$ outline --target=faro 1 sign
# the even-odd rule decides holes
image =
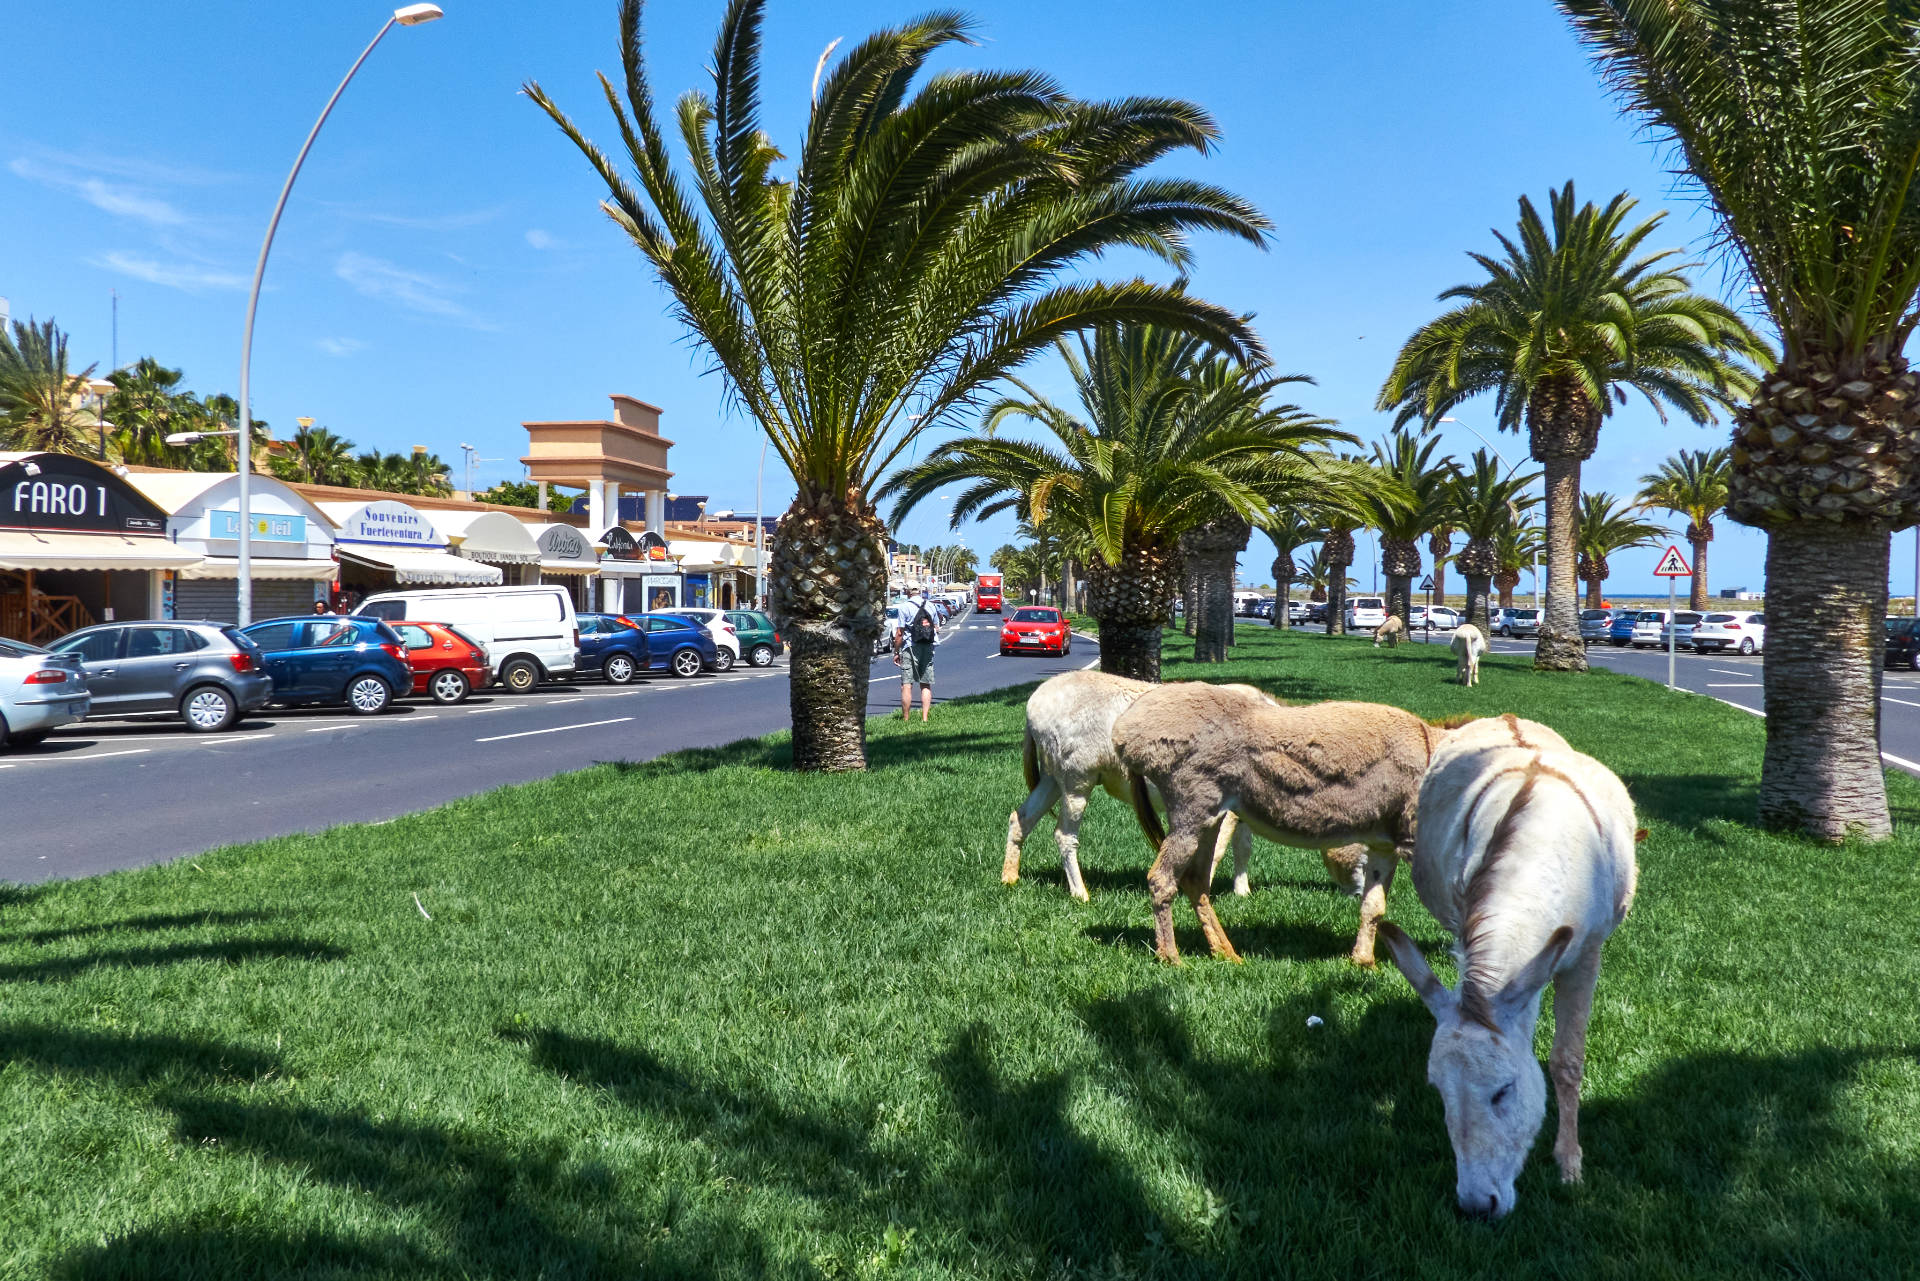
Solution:
[[[165,534],[166,513],[112,472],[84,459],[54,454],[36,454],[0,464],[0,527],[114,534]]]

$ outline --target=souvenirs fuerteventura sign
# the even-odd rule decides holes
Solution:
[[[1662,576],[1672,578],[1690,576],[1692,571],[1676,545],[1670,545],[1653,572],[1655,576]]]

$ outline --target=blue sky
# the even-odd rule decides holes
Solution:
[[[462,440],[480,449],[479,485],[521,475],[522,419],[604,417],[613,391],[662,405],[680,491],[711,494],[715,508],[752,509],[759,438],[751,424],[726,415],[718,379],[670,318],[638,255],[599,212],[592,173],[518,88],[536,78],[602,141],[613,138],[592,74],[618,68],[611,0],[445,0],[446,20],[389,34],[340,104],[302,174],[276,242],[254,348],[255,411],[284,433],[304,414],[368,447],[428,446],[457,464]],[[1707,222],[1603,96],[1568,32],[1545,0],[1349,5],[1231,0],[1186,6],[1125,0],[973,0],[983,43],[946,60],[952,65],[1042,67],[1079,95],[1171,94],[1202,102],[1225,130],[1218,152],[1169,164],[1250,196],[1278,225],[1266,252],[1215,238],[1200,241],[1194,290],[1253,313],[1278,366],[1317,378],[1298,399],[1367,438],[1386,428],[1371,402],[1398,343],[1435,311],[1438,291],[1473,275],[1464,253],[1515,221],[1515,199],[1573,178],[1585,197],[1632,191],[1644,212],[1673,211],[1655,243],[1700,250]],[[389,11],[379,4],[271,5],[214,0],[167,5],[108,0],[85,7],[17,6],[7,19],[13,47],[59,53],[11,61],[8,111],[0,120],[0,289],[16,318],[56,316],[82,364],[110,365],[110,289],[120,293],[119,355],[184,367],[195,390],[235,390],[245,291],[263,224],[295,150],[328,93]],[[814,63],[829,40],[860,35],[922,8],[857,0],[771,0],[764,93],[776,142],[798,138]],[[1721,444],[1725,430],[1662,423],[1639,401],[1609,420],[1584,487],[1625,493],[1670,451]],[[702,82],[721,0],[674,0],[649,7],[650,60],[663,99]],[[1760,585],[1764,540],[1723,520],[1713,551],[1714,586]],[[1615,590],[1651,590],[1652,550],[1615,558]],[[944,517],[925,507],[901,532],[918,541],[946,540]],[[1695,273],[1700,288],[1742,294],[1712,262]],[[1912,540],[1896,539],[1894,583],[1912,582]],[[1261,580],[1272,550],[1258,534],[1243,567]],[[998,546],[1007,527],[966,528],[974,548]],[[769,473],[766,509],[784,508],[791,485]],[[1478,442],[1449,427],[1449,447],[1464,457]],[[1489,405],[1459,415],[1490,434]],[[1029,372],[1057,389],[1058,372],[1045,362]],[[1117,274],[1147,269],[1129,258],[1102,266]],[[1517,461],[1524,440],[1497,441]]]

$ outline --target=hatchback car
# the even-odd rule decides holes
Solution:
[[[1669,647],[1668,610],[1642,610],[1637,617],[1630,643],[1636,648],[1645,647],[1664,649]],[[1700,613],[1692,611],[1674,611],[1671,642],[1676,650],[1690,647],[1692,630],[1702,617]]]
[[[54,729],[83,720],[89,711],[90,697],[84,668],[72,654],[52,652],[24,642],[0,638],[0,748],[31,746],[45,739]]]
[[[1005,656],[1020,652],[1065,655],[1070,654],[1070,628],[1058,609],[1045,606],[1025,606],[1017,609],[1004,621],[999,638],[999,654]]]
[[[733,628],[743,656],[748,663],[755,667],[767,667],[784,651],[785,647],[770,618],[763,612],[751,610],[727,611],[726,619]]]
[[[1765,634],[1765,616],[1761,612],[1709,612],[1691,629],[1690,640],[1696,652],[1703,653],[1733,650],[1745,655],[1751,655],[1764,650]]]
[[[719,650],[709,630],[700,621],[677,614],[650,613],[638,620],[646,625],[648,650],[648,671],[669,671],[680,677],[697,676],[704,668],[717,667]]]
[[[77,657],[86,673],[91,702],[89,719],[97,720],[149,714],[176,713],[192,732],[214,732],[231,728],[242,716],[267,704],[274,688],[257,646],[245,633],[226,625],[203,622],[138,622],[98,625],[71,633],[48,648]]]
[[[406,647],[391,625],[373,616],[305,616],[264,620],[243,631],[260,647],[268,674],[273,678],[273,702],[292,707],[317,704],[344,705],[355,714],[368,715],[388,711],[394,698],[413,689],[413,674],[406,660]]]
[[[1503,637],[1529,637],[1539,635],[1542,610],[1534,608],[1506,608],[1495,611],[1491,621],[1496,634]]]
[[[742,647],[733,627],[727,618],[727,611],[704,607],[688,607],[671,610],[674,615],[694,620],[705,629],[715,645],[715,655],[708,665],[720,672],[729,671],[741,659]]]
[[[1463,616],[1451,607],[1440,605],[1430,607],[1415,605],[1410,608],[1409,614],[1410,624],[1413,629],[1424,631],[1430,617],[1432,629],[1436,631],[1457,629],[1463,620]]]
[[[1580,632],[1583,644],[1589,645],[1610,640],[1612,627],[1619,611],[1608,608],[1591,608],[1580,611]]]
[[[1920,670],[1920,621],[1912,617],[1890,617],[1885,620],[1886,632],[1885,665],[1889,667],[1904,667],[1914,670]]]
[[[650,645],[645,622],[625,615],[611,614],[579,614],[578,621],[580,636],[576,672],[582,674],[598,674],[611,684],[626,684],[649,668]]]
[[[1387,617],[1385,598],[1374,596],[1356,597],[1348,602],[1345,613],[1345,626],[1349,629],[1374,629],[1384,624]]]
[[[435,703],[452,704],[463,702],[474,688],[485,688],[491,683],[493,672],[484,646],[446,623],[403,621],[389,623],[405,647],[405,660],[412,674],[411,693],[431,697]]]

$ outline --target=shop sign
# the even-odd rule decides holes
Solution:
[[[650,530],[644,532],[638,541],[642,554],[646,560],[654,562],[663,562],[669,559],[670,554],[666,540],[656,532]]]
[[[421,513],[406,504],[389,500],[378,500],[356,509],[344,520],[337,541],[434,548],[447,546],[446,539]]]
[[[641,581],[647,611],[652,612],[679,608],[679,575],[650,574],[642,577]]]
[[[306,516],[284,514],[249,512],[251,527],[250,541],[306,543]],[[238,540],[240,523],[238,510],[216,510],[210,513],[209,539]]]
[[[545,530],[538,539],[538,545],[544,558],[565,561],[597,562],[597,558],[583,535],[572,527],[555,525]]]
[[[0,465],[0,527],[119,534],[165,534],[167,514],[110,470],[78,457],[54,454],[35,454]]]
[[[641,559],[640,545],[629,531],[622,527],[617,526],[608,530],[599,541],[605,547],[608,559],[626,561]]]

